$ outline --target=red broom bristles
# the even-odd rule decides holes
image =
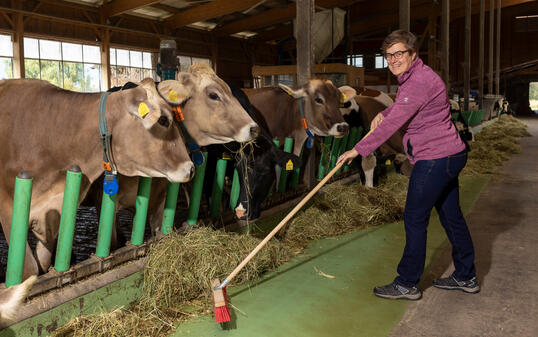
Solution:
[[[228,301],[226,294],[226,287],[216,290],[213,289],[213,305],[215,317],[217,323],[222,323],[229,322],[231,319],[228,307],[227,306]],[[213,283],[215,285],[219,285],[218,280],[214,280]]]

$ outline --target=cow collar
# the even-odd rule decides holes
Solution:
[[[111,92],[104,92],[100,98],[98,113],[101,142],[103,153],[103,160],[102,164],[105,171],[105,175],[103,185],[104,192],[109,195],[115,195],[118,190],[117,173],[116,166],[112,157],[111,144],[111,133],[107,131],[106,112],[106,101]]]
[[[201,151],[199,146],[195,140],[191,137],[188,131],[183,122],[184,120],[183,111],[182,113],[181,105],[177,105],[173,107],[173,111],[175,116],[175,119],[179,125],[184,136],[186,140],[188,149],[191,154],[191,158],[193,162],[197,167],[203,164],[205,159]],[[186,101],[182,104],[184,105]]]
[[[301,122],[303,127],[304,128],[308,138],[307,141],[306,145],[309,150],[313,146],[314,136],[310,130],[309,130],[307,122],[305,116],[304,109],[303,104],[304,106],[304,97],[299,97],[297,98],[293,96],[291,92],[286,91],[293,99],[297,99],[298,100],[299,110],[301,118]]]

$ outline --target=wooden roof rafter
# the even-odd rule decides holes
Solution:
[[[264,0],[216,0],[209,3],[193,7],[174,15],[164,21],[168,28],[173,29],[183,27],[190,24],[201,21],[205,21],[211,19],[236,12],[239,12],[250,8]]]
[[[120,15],[133,10],[147,6],[159,3],[161,0],[116,0],[112,2],[105,4],[100,7],[100,11],[102,15],[103,15],[105,19],[115,16]]]

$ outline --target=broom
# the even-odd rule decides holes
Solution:
[[[343,166],[344,162],[339,162],[323,179],[289,212],[286,216],[248,255],[228,276],[221,284],[219,279],[212,279],[213,302],[215,317],[217,323],[223,323],[231,320],[227,305],[226,290],[227,285],[244,267],[267,243],[310,199],[314,196],[339,169]],[[374,129],[371,129],[363,139],[367,137]]]

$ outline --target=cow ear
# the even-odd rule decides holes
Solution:
[[[194,86],[195,82],[192,74],[183,72],[178,74],[178,80],[166,80],[159,83],[158,88],[159,94],[170,104],[174,105],[178,105],[182,103],[188,99],[192,96],[194,90]]]
[[[155,84],[152,80],[146,79],[140,83],[140,85],[134,88],[117,93],[123,95],[125,105],[129,113],[140,119],[144,127],[147,129],[151,128],[157,121],[161,114],[157,103],[160,98],[160,96],[155,88]]]
[[[301,159],[297,156],[293,154],[285,152],[275,146],[273,146],[271,151],[273,159],[278,165],[284,168],[289,164],[290,160],[294,169],[299,167],[303,164],[302,163]]]
[[[349,86],[345,85],[338,88],[340,90],[341,94],[341,102],[345,103],[346,102],[350,101],[352,99],[356,96],[356,90]]]
[[[297,89],[295,90],[285,84],[279,83],[279,87],[290,95],[295,98],[307,97],[307,94],[304,88]]]

